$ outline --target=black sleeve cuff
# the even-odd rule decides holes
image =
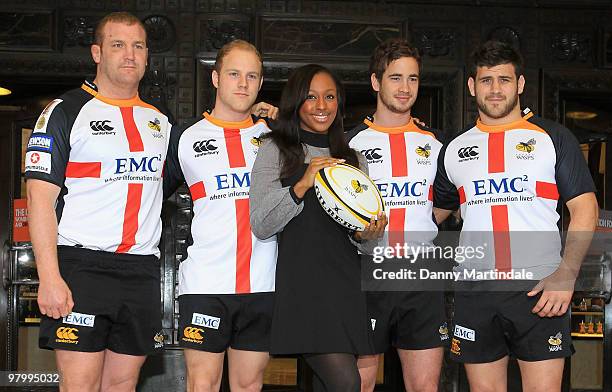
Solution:
[[[298,205],[302,203],[303,199],[298,197],[295,193],[293,186],[290,186],[289,189],[289,193],[294,202]]]

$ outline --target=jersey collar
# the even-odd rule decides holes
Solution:
[[[513,129],[524,127],[526,121],[534,115],[530,110],[531,109],[526,108],[523,112],[523,117],[516,121],[509,123],[497,125],[487,125],[483,123],[479,117],[477,120],[476,125],[478,129],[484,132],[491,133],[495,133],[502,132]]]
[[[85,91],[93,96],[97,99],[110,105],[121,107],[145,106],[149,107],[150,105],[145,103],[140,99],[138,94],[131,98],[127,99],[114,99],[105,97],[100,94],[96,85],[91,81],[85,80],[81,87]]]
[[[239,122],[235,122],[225,121],[212,116],[208,110],[203,113],[203,117],[210,122],[215,125],[221,127],[225,129],[241,129],[248,128],[254,125],[252,116],[248,116],[248,118],[243,121]]]
[[[392,134],[403,133],[411,131],[420,131],[420,129],[416,126],[411,118],[409,122],[401,126],[395,127],[384,127],[376,124],[371,116],[367,116],[363,121],[368,127],[372,129],[380,132]]]

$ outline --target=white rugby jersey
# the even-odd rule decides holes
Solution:
[[[179,265],[179,294],[236,294],[274,291],[275,273],[277,250],[276,236],[263,240],[257,239],[251,231],[249,209],[250,174],[260,143],[259,137],[270,130],[262,119],[256,122],[250,117],[242,122],[224,122],[204,112],[204,118],[191,125],[173,128],[164,176],[164,194],[170,196],[182,182],[187,182],[192,200],[194,214],[191,229],[193,244],[189,246],[187,258]]]
[[[461,245],[478,245],[485,241],[487,249],[485,258],[467,263],[463,267],[482,271],[496,269],[502,272],[516,271],[524,268],[534,273],[534,279],[540,279],[552,273],[559,266],[561,245],[557,224],[559,218],[557,207],[559,199],[568,200],[581,194],[596,191],[592,179],[575,137],[567,129],[556,123],[536,117],[526,109],[524,117],[515,122],[497,126],[487,126],[479,121],[450,141],[441,152],[438,166],[440,207],[453,210],[460,206],[463,223]]]
[[[433,185],[436,174],[437,160],[442,145],[437,139],[432,129],[418,125],[412,121],[400,127],[386,128],[373,123],[373,118],[369,115],[363,122],[348,134],[349,145],[363,154],[368,162],[369,175],[379,189],[385,201],[388,218],[388,224],[383,242],[391,246],[407,243],[411,245],[430,244],[437,234],[437,227],[432,217],[433,199]]]
[[[81,88],[70,91],[49,104],[40,115],[29,141],[26,154],[25,178],[47,181],[61,187],[56,206],[58,225],[58,245],[75,246],[110,252],[159,256],[158,244],[161,233],[162,171],[167,149],[169,128],[168,119],[154,107],[141,101],[138,96],[127,100],[114,100],[101,96],[92,82],[85,82]]]

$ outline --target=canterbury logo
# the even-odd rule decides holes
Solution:
[[[184,336],[189,339],[197,341],[201,341],[204,339],[200,332],[204,332],[204,330],[200,328],[190,327],[186,327],[184,330]]]
[[[518,151],[529,153],[533,152],[535,149],[536,140],[532,138],[526,142],[521,142],[515,146]]]
[[[473,146],[469,147],[465,147],[458,150],[458,154],[459,158],[470,158],[475,157],[479,155],[478,148],[478,146]]]
[[[368,186],[364,184],[362,184],[357,180],[351,180],[351,185],[355,191],[355,192],[360,193],[361,193],[365,190],[366,191],[368,190]]]
[[[252,144],[257,147],[260,147],[262,142],[260,138],[256,137],[254,137],[250,139],[251,144]]]
[[[59,339],[68,340],[74,341],[78,339],[78,336],[75,334],[79,332],[77,328],[65,327],[61,327],[56,330],[56,335]]]
[[[111,131],[115,129],[111,126],[107,124],[111,122],[110,120],[103,120],[99,121],[91,121],[90,124],[91,129],[95,131]]]
[[[211,143],[216,142],[216,140],[214,139],[208,139],[210,140],[196,141],[193,145],[193,147],[194,151],[199,153],[206,152],[214,151],[218,149],[219,148]]]
[[[365,156],[368,161],[377,160],[383,158],[381,157],[383,156],[378,153],[381,149],[382,148],[375,148],[373,149],[361,150],[361,153]]]
[[[420,156],[427,158],[429,158],[431,153],[431,147],[429,143],[427,143],[424,147],[418,146],[416,149],[416,153]]]

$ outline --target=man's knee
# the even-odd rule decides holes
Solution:
[[[471,392],[505,392],[506,388],[506,384],[493,381],[489,380],[477,380],[479,379],[474,380],[470,379],[469,382]]]
[[[136,375],[136,377],[118,377],[108,378],[104,380],[100,389],[101,392],[128,392],[135,391],[138,379]]]
[[[258,374],[256,375],[242,374],[235,379],[230,381],[230,388],[232,391],[251,392],[258,392],[262,390],[263,384],[263,374]]]
[[[219,390],[221,379],[221,374],[217,375],[208,373],[195,371],[191,372],[187,371],[187,388],[188,392],[216,392]]]
[[[438,392],[438,387],[439,379],[429,379],[425,377],[419,377],[411,380],[405,380],[406,387],[407,391],[412,392]]]
[[[100,386],[100,377],[90,376],[85,375],[81,376],[73,375],[65,375],[60,371],[60,390],[63,392],[72,392],[91,391],[95,391],[99,390]]]

